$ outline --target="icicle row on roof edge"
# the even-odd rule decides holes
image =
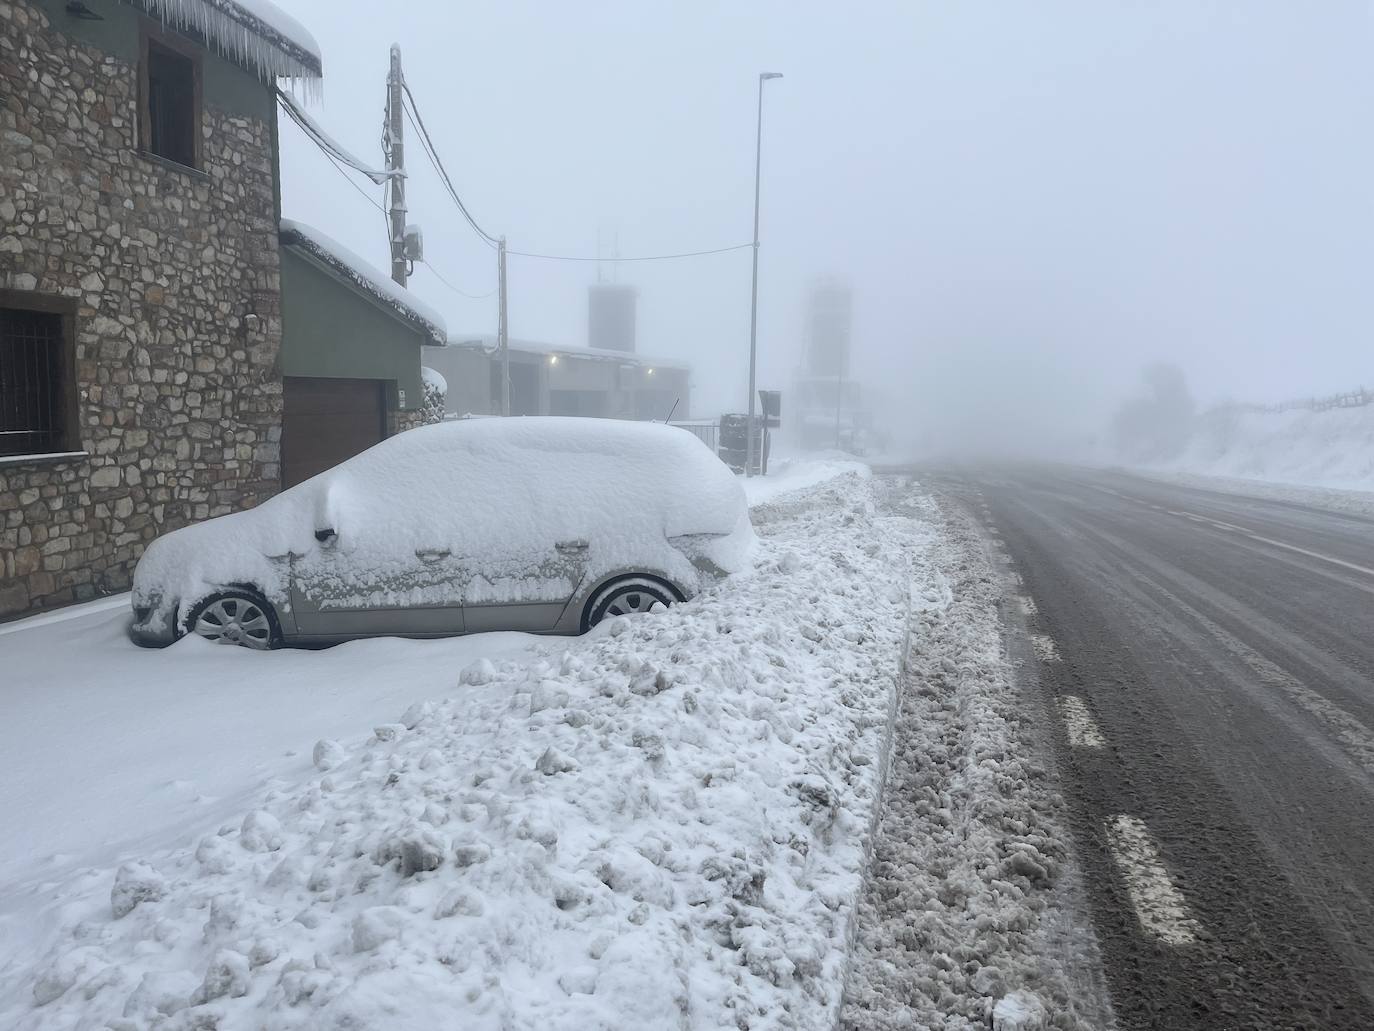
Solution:
[[[319,57],[246,9],[225,0],[142,0],[143,5],[155,12],[163,22],[193,29],[201,34],[227,57],[248,68],[264,80],[286,79],[293,92],[299,87],[307,100],[314,101],[320,98],[322,77],[319,65]]]

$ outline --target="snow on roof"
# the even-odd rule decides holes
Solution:
[[[580,347],[566,347],[535,341],[511,339],[509,345],[512,352],[552,357],[592,360],[611,361],[626,365],[690,371],[691,367],[689,363],[674,359],[647,356],[636,352]],[[451,334],[448,346],[491,352],[497,347],[498,341],[496,336],[489,334]]]
[[[441,393],[446,394],[448,389],[447,380],[441,373],[430,367],[425,366],[421,368],[421,377],[423,382],[427,387],[431,387]]]
[[[358,255],[318,230],[290,219],[281,219],[280,226],[282,244],[298,246],[342,275],[384,306],[389,308],[402,318],[417,324],[427,335],[431,346],[446,346],[448,335],[442,316]]]
[[[268,0],[136,0],[167,23],[203,34],[213,49],[267,81],[277,78],[316,80],[322,76],[322,60],[318,43],[305,27]]]

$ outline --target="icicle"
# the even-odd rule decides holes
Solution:
[[[145,8],[155,11],[163,22],[191,29],[203,35],[221,54],[252,71],[261,79],[271,82],[278,78],[301,83],[308,98],[318,100],[321,63],[317,45],[305,30],[264,0],[244,0],[243,4],[229,0],[138,0]]]

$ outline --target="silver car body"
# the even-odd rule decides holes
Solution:
[[[253,509],[174,531],[152,543],[135,573],[133,638],[143,644],[164,645],[180,637],[197,603],[224,591],[248,588],[272,605],[284,644],[318,645],[371,636],[437,637],[494,630],[563,634],[580,633],[588,604],[611,582],[635,576],[664,583],[680,600],[693,596],[708,579],[740,568],[754,540],[743,492],[732,473],[691,434],[667,426],[582,419],[532,418],[448,423],[401,434]]]

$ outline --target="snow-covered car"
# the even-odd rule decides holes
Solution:
[[[152,542],[134,572],[132,637],[141,644],[166,645],[187,633],[253,648],[326,644],[370,636],[436,637],[494,630],[563,634],[583,633],[609,615],[636,613],[689,598],[711,579],[740,569],[755,539],[742,486],[706,445],[686,431],[660,424],[567,418],[517,418],[455,421],[404,432],[250,510],[175,530]]]

